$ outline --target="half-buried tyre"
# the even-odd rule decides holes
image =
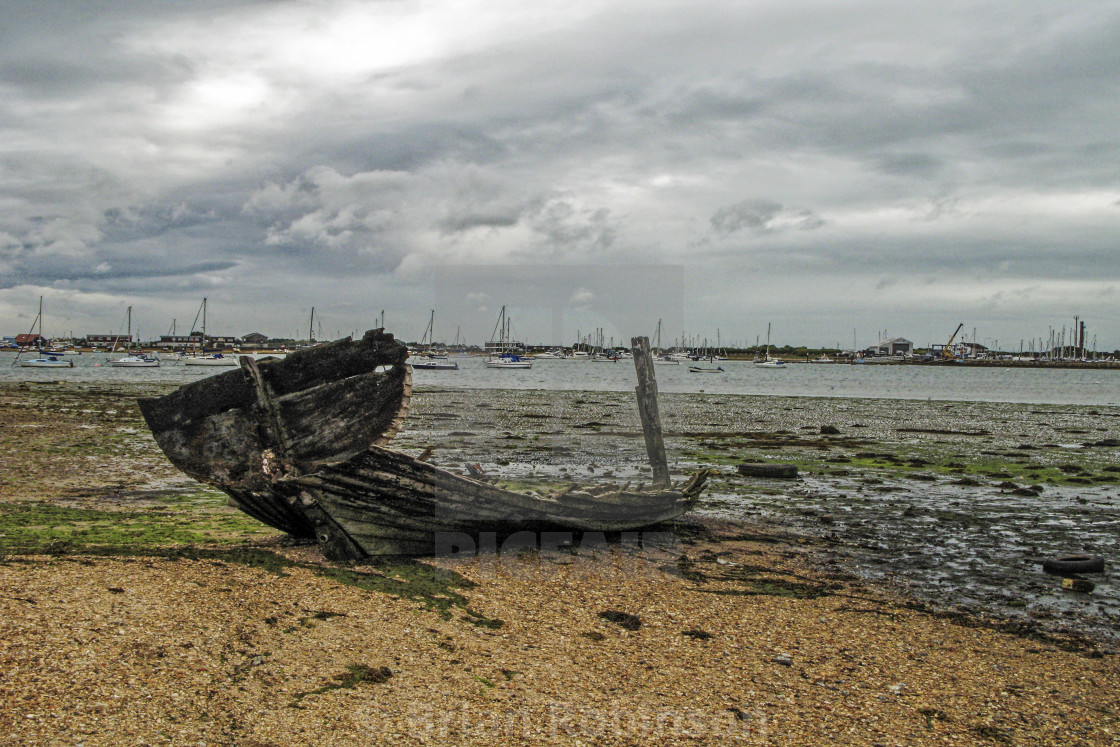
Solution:
[[[754,477],[788,479],[793,479],[797,477],[798,473],[797,466],[790,464],[766,463],[746,463],[737,465],[737,470],[740,475],[750,477]]]
[[[1058,575],[1064,575],[1084,573],[1098,573],[1104,571],[1104,561],[1101,556],[1079,555],[1071,555],[1045,559],[1042,564],[1043,570],[1047,573]]]

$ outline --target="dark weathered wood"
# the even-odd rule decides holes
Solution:
[[[638,381],[636,389],[638,408],[647,450],[652,469],[654,485],[658,487],[669,486],[670,478],[662,429],[659,414],[657,396],[657,387],[648,337],[632,337],[632,349]]]
[[[307,517],[314,527],[316,538],[325,555],[333,560],[348,561],[358,561],[369,555],[353,537],[338,524],[332,516],[325,511],[320,500],[311,492],[302,492],[299,501]]]
[[[377,330],[367,333],[361,341],[343,340],[294,353],[282,360],[264,360],[251,370],[257,373],[256,381],[244,369],[228,371],[190,384],[164,397],[139,400],[140,408],[159,445],[175,465],[197,479],[210,481],[214,475],[225,475],[223,482],[237,482],[240,475],[259,473],[262,453],[275,447],[267,435],[275,429],[260,406],[260,388],[266,388],[287,438],[290,460],[305,470],[316,461],[344,459],[373,443],[384,442],[399,429],[410,391],[407,348],[389,335]]]
[[[318,471],[292,481],[317,500],[323,509],[368,555],[409,553],[420,547],[430,549],[437,533],[493,531],[503,533],[558,530],[613,531],[635,529],[675,518],[695,504],[707,475],[699,472],[685,488],[639,491],[624,486],[604,492],[569,491],[559,499],[553,495],[517,493],[455,474],[383,447],[373,447],[345,463],[325,465]],[[325,552],[333,551],[320,537]]]
[[[272,526],[299,537],[314,537],[313,525],[298,502],[275,485],[277,480],[315,470],[319,463],[344,460],[375,443],[385,442],[399,430],[411,390],[406,347],[381,330],[373,330],[357,342],[348,338],[292,354],[285,359],[256,362],[242,357],[241,367],[192,383],[164,397],[140,400],[140,408],[157,442],[172,463],[192,477],[216,486],[228,493],[239,509]]]
[[[280,464],[280,468],[287,474],[293,474],[297,468],[292,464],[290,442],[278,408],[270,391],[267,382],[263,379],[256,360],[248,356],[242,356],[239,362],[244,373],[253,386],[257,399],[257,405],[261,411],[261,432],[265,447],[271,447]]]

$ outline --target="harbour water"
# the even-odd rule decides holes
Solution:
[[[1026,403],[1064,405],[1114,405],[1120,402],[1120,369],[1021,368],[886,365],[790,364],[781,369],[760,368],[743,361],[723,361],[699,365],[725,369],[715,374],[690,373],[688,364],[656,366],[657,383],[661,392],[918,400]],[[624,360],[613,363],[540,359],[528,370],[501,370],[485,368],[480,357],[455,358],[460,370],[438,371],[415,370],[412,377],[416,385],[476,389],[527,389],[573,391],[632,391],[636,378],[632,361]],[[186,366],[169,360],[157,368],[114,368],[107,365],[107,354],[68,356],[75,368],[35,369],[12,365],[15,353],[0,354],[0,381],[158,382],[183,384],[230,369]]]

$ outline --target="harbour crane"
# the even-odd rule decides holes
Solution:
[[[963,326],[963,322],[958,325],[958,326],[945,345],[942,350],[942,358],[955,358],[950,347]]]

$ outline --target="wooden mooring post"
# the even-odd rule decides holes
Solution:
[[[636,389],[638,408],[647,450],[652,469],[654,486],[663,488],[670,486],[670,477],[658,407],[657,390],[652,357],[648,337],[632,337],[632,349],[638,381]]]

